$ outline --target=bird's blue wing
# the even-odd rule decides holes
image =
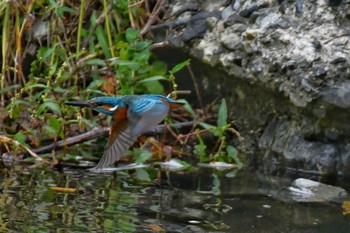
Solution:
[[[130,100],[128,104],[129,108],[128,109],[128,124],[132,129],[135,134],[142,134],[143,132],[151,130],[164,119],[167,114],[169,108],[168,104],[161,100],[159,97],[150,95],[145,95],[143,96],[138,96]]]
[[[141,114],[150,110],[156,103],[160,101],[161,100],[157,99],[146,97],[135,97],[137,98],[130,99],[128,104],[129,108],[129,111],[134,114],[138,114],[137,115],[141,113]]]

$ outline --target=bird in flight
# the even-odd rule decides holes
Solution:
[[[147,131],[153,130],[166,116],[170,109],[181,107],[183,104],[165,96],[152,94],[145,94],[143,95],[129,95],[118,97],[99,97],[93,98],[87,101],[75,101],[64,103],[67,105],[83,107],[87,107],[104,114],[111,116],[113,119],[109,134],[109,138],[102,157],[96,167],[89,169],[95,172],[112,165],[122,157],[134,143],[141,134]]]

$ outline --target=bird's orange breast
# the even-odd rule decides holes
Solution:
[[[127,117],[127,109],[129,108],[125,107],[122,107],[124,108],[119,109],[114,113],[113,118],[115,120],[119,120],[128,118]]]

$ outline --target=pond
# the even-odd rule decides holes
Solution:
[[[175,172],[161,171],[157,168],[145,168],[133,170],[115,172],[111,174],[94,174],[79,168],[66,168],[61,171],[54,169],[32,168],[21,164],[10,168],[0,167],[0,174],[1,195],[0,200],[0,232],[187,232],[280,232],[328,232],[350,232],[350,216],[342,214],[341,206],[337,204],[307,203],[298,203],[286,201],[281,194],[284,189],[290,182],[290,178],[270,177],[244,169],[240,170],[217,171],[207,168],[196,168],[186,171]],[[55,187],[64,187],[72,189],[55,190]]]

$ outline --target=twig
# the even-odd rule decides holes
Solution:
[[[151,26],[155,21],[161,10],[163,10],[163,8],[165,4],[166,0],[162,0],[162,1],[156,3],[156,6],[155,6],[151,15],[146,23],[142,29],[140,33],[142,35],[146,34],[149,30]]]
[[[194,74],[190,65],[187,65],[188,70],[191,78],[194,85],[195,90],[197,98],[199,102],[200,108],[204,110],[202,111],[206,111],[204,107],[203,100],[202,102],[202,97],[200,93],[200,89],[195,75]]]
[[[35,158],[40,161],[45,161],[40,157],[35,153],[35,152],[31,150],[27,147],[19,142],[4,135],[0,135],[0,142],[5,143],[10,143],[18,147],[20,147],[26,150],[29,154]]]
[[[35,153],[40,154],[52,151],[53,150],[57,150],[65,146],[75,145],[76,144],[102,137],[107,137],[109,132],[109,127],[98,128],[96,127],[91,130],[82,134],[71,137],[46,146],[36,149],[33,150]],[[161,134],[165,132],[166,130],[166,125],[158,125],[154,130],[143,133],[146,135],[157,134]],[[192,121],[190,122],[184,122],[172,124],[169,124],[170,127],[179,128],[190,126],[191,126],[197,123]]]
[[[191,91],[189,90],[176,90],[174,91],[173,91],[167,95],[167,98],[170,98],[179,94],[187,94],[187,95],[191,94]]]
[[[152,50],[150,51],[157,49],[166,47],[170,45],[170,42],[168,41],[161,41],[163,42],[155,43],[149,46],[149,50]]]
[[[105,136],[108,136],[109,128],[109,127],[98,128],[96,127],[91,130],[82,134],[78,135],[68,138],[65,140],[61,140],[56,143],[55,143],[33,150],[35,153],[40,154],[52,151],[53,150],[57,150],[65,146],[73,145],[87,141],[97,138]]]
[[[333,40],[341,37],[348,36],[350,35],[350,33],[345,33],[334,37],[330,39],[323,43],[326,44]]]

